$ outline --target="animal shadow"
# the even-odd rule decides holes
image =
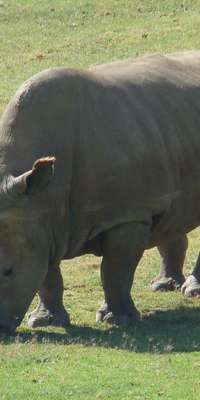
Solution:
[[[55,332],[56,328],[46,328],[23,332],[20,331],[10,336],[3,334],[0,337],[0,343],[7,345],[17,342],[28,343],[32,342],[43,343],[52,343],[69,345],[70,344],[81,344],[87,346],[93,346],[129,350],[127,351],[142,353],[148,352],[155,353],[187,352],[200,351],[200,308],[182,307],[174,310],[157,311],[143,317],[142,320],[133,327],[126,328],[116,327],[107,327],[106,325],[100,328],[96,324],[95,327],[73,325],[65,330],[58,329],[59,332]]]

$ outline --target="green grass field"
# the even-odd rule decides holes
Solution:
[[[142,322],[130,329],[119,329],[95,323],[95,312],[101,303],[103,296],[99,276],[99,259],[91,256],[82,257],[62,264],[65,287],[65,303],[71,314],[73,326],[67,330],[49,328],[32,331],[26,327],[26,317],[16,335],[11,337],[4,336],[0,337],[0,400],[45,400],[80,399],[119,400],[196,399],[200,399],[200,299],[185,299],[180,293],[153,294],[149,288],[149,283],[159,270],[159,258],[155,249],[145,253],[137,271],[134,289],[134,297],[136,305],[142,312]],[[0,114],[20,83],[33,74],[48,67],[63,65],[67,66],[82,67],[151,52],[166,52],[199,47],[200,0],[142,0],[0,0]],[[189,274],[195,262],[199,247],[199,230],[190,233],[190,244],[185,265],[185,273]]]

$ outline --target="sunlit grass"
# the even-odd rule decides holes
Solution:
[[[61,263],[65,285],[64,302],[71,315],[72,327],[66,330],[51,328],[38,329],[34,331],[27,328],[26,317],[15,336],[2,336],[0,343],[0,400],[53,399],[113,399],[117,400],[148,399],[199,399],[200,383],[199,373],[200,359],[200,322],[199,299],[186,299],[179,293],[152,293],[149,288],[149,283],[159,270],[159,258],[155,249],[145,253],[137,270],[133,293],[134,300],[142,315],[142,321],[133,328],[125,329],[110,328],[106,325],[98,325],[95,321],[95,313],[103,299],[103,295],[99,277],[99,259],[92,256],[88,256]],[[42,69],[55,66],[85,67],[94,64],[151,52],[167,52],[184,49],[199,48],[199,30],[200,22],[199,1],[157,0],[134,1],[130,0],[18,0],[8,0],[0,2],[0,112],[2,112],[10,97],[22,81]],[[190,234],[190,244],[185,264],[185,273],[188,274],[194,265],[199,250],[199,229]],[[32,307],[37,303],[35,298]]]

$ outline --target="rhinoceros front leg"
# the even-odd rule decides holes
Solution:
[[[200,297],[200,252],[194,269],[192,273],[186,280],[181,289],[182,293],[189,297],[196,297],[194,296]]]
[[[40,301],[38,307],[34,311],[30,313],[28,321],[28,325],[33,328],[51,325],[52,326],[62,326],[64,327],[70,324],[69,316],[63,305],[63,292],[64,288],[63,285],[63,281],[59,266],[55,266],[53,267],[49,267],[49,269],[44,282],[38,294],[39,294]]]
[[[102,243],[103,259],[101,266],[101,278],[105,296],[105,300],[102,306],[98,311],[95,320],[117,325],[128,325],[133,323],[139,319],[139,313],[135,307],[130,293],[132,285],[135,269],[147,245],[149,238],[150,228],[148,224],[142,223],[128,223],[116,227],[108,231],[104,234]]]
[[[184,234],[177,239],[160,245],[159,244],[158,248],[161,258],[161,263],[160,272],[159,276],[154,279],[151,283],[151,287],[153,291],[170,291],[179,289],[183,283],[185,279],[183,273],[183,266],[187,248],[188,244],[187,236]]]

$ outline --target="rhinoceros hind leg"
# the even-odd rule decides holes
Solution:
[[[38,307],[34,311],[30,313],[28,320],[28,325],[33,328],[45,326],[60,326],[65,327],[70,324],[70,319],[68,314],[63,305],[63,281],[59,266],[54,267],[50,267],[47,274],[44,282],[39,292],[39,296],[40,300]]]
[[[189,297],[200,297],[200,254],[199,254],[195,267],[191,275],[187,278],[182,287],[181,290],[183,294]]]
[[[151,283],[151,287],[153,291],[171,291],[176,290],[181,288],[181,286],[185,280],[183,273],[183,265],[188,244],[187,237],[186,235],[182,235],[177,239],[163,244],[158,246],[158,249],[161,256],[161,262],[160,273]]]
[[[140,314],[135,307],[130,293],[132,285],[135,269],[147,245],[149,239],[150,229],[149,225],[144,223],[127,223],[116,227],[104,233],[102,241],[103,260],[101,266],[101,278],[105,296],[105,300],[102,306],[97,312],[96,319],[99,322],[104,322],[115,325],[130,325],[136,322],[139,318]]]

